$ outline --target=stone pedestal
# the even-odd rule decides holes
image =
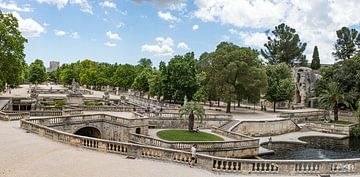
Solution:
[[[83,98],[84,98],[82,94],[68,94],[67,97],[67,102],[68,104],[81,105],[83,104]]]

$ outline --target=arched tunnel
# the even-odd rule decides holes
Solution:
[[[96,129],[98,128],[92,127],[84,127],[80,129],[75,132],[74,134],[84,136],[96,138],[101,138],[101,134],[100,130]]]

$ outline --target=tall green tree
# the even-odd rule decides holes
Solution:
[[[258,57],[258,52],[255,51],[249,48],[242,48],[231,43],[223,42],[217,46],[215,51],[207,54],[203,54],[200,61],[200,66],[207,76],[206,82],[207,82],[206,87],[209,94],[216,93],[216,97],[227,103],[227,107],[226,112],[230,112],[230,106],[232,101],[237,100],[245,99],[249,98],[250,92],[255,92],[254,94],[260,94],[261,89],[249,89],[255,87],[264,88],[266,84],[266,80],[260,81],[264,78],[266,78],[265,72],[261,71],[262,65]]]
[[[311,66],[312,69],[317,70],[321,67],[320,62],[319,54],[318,49],[318,48],[319,47],[315,46],[313,52]]]
[[[333,82],[331,82],[330,84],[329,82],[328,88],[320,95],[319,102],[321,106],[327,110],[333,110],[334,116],[334,120],[337,121],[338,119],[338,113],[340,104],[343,104],[347,106],[350,106],[350,103],[348,102],[348,98],[347,96],[337,83]]]
[[[334,55],[336,60],[344,60],[349,59],[358,52],[358,51],[360,44],[360,35],[359,35],[357,30],[355,29],[350,29],[347,27],[343,27],[337,31],[336,32],[337,38],[338,38],[334,46],[335,46],[335,52],[333,52],[333,56]]]
[[[124,65],[119,65],[116,70],[112,78],[112,82],[113,81],[115,86],[122,88],[125,90],[130,89],[136,77],[136,69],[133,65],[127,64]]]
[[[275,27],[275,30],[272,31],[272,35],[268,35],[268,42],[264,45],[266,49],[265,50],[261,50],[261,54],[267,59],[269,64],[278,64],[283,62],[290,66],[296,65],[294,64],[299,63],[301,60],[304,61],[305,57],[303,53],[306,48],[307,43],[302,43],[298,34],[296,34],[296,30],[290,27],[283,23]]]
[[[161,65],[160,67],[162,84],[163,88],[163,95],[165,100],[173,100],[177,102],[182,102],[185,96],[190,100],[192,100],[194,93],[198,90],[198,85],[196,76],[197,72],[196,67],[198,61],[196,60],[193,52],[189,52],[182,56],[178,55],[174,56],[168,63],[167,65]]]
[[[275,113],[276,107],[276,103],[282,101],[291,101],[293,98],[295,87],[294,83],[293,83],[291,71],[289,67],[284,63],[279,63],[281,64],[273,65],[268,65],[266,69],[268,87],[265,93],[265,97],[267,101],[273,102],[273,109]]]
[[[139,91],[144,92],[148,92],[149,90],[149,80],[152,74],[152,70],[149,68],[144,68],[141,73],[137,75],[132,85],[132,88]]]
[[[4,89],[5,82],[12,86],[17,85],[24,81],[24,67],[26,64],[24,59],[25,57],[24,48],[24,44],[28,41],[21,34],[18,23],[17,19],[10,13],[2,13],[0,10],[0,72],[0,91]]]
[[[47,76],[46,69],[42,60],[38,59],[37,59],[32,63],[30,64],[29,71],[29,81],[32,83],[37,84],[43,82],[47,79]]]
[[[138,65],[143,68],[152,68],[152,63],[151,59],[143,58],[142,58],[138,61]]]
[[[186,103],[180,108],[179,113],[180,111],[180,117],[183,117],[184,115],[188,115],[188,129],[189,131],[193,131],[194,127],[194,124],[195,118],[200,119],[200,123],[202,123],[202,121],[205,111],[203,107],[203,106],[196,102],[191,101]]]

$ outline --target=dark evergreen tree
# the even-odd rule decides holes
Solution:
[[[342,27],[340,30],[336,31],[337,36],[338,38],[335,44],[335,52],[333,52],[333,56],[334,55],[336,60],[344,60],[349,59],[358,52],[358,49],[360,45],[360,35],[359,35],[357,30],[355,29],[350,29],[346,27]]]
[[[264,45],[266,49],[265,50],[261,50],[261,54],[267,59],[269,64],[278,64],[283,62],[292,67],[296,63],[304,63],[304,57],[303,53],[306,48],[307,43],[302,43],[298,34],[296,34],[296,30],[283,23],[277,26],[276,26],[274,31],[272,31],[273,36],[269,35],[268,38],[268,42]]]
[[[315,70],[319,69],[321,67],[320,62],[319,54],[318,49],[318,48],[319,47],[315,46],[313,52],[311,65],[310,67]]]

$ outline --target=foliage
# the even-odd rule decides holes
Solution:
[[[220,99],[227,103],[227,112],[230,112],[230,104],[232,100],[250,99],[255,101],[254,97],[258,98],[260,97],[260,93],[266,86],[266,76],[264,71],[262,68],[262,64],[258,57],[258,52],[249,48],[241,48],[231,43],[223,42],[218,45],[216,51],[209,53],[201,54],[199,67],[206,73],[206,82],[205,89],[210,100],[215,98]]]
[[[338,124],[347,125],[352,124],[354,123],[344,120],[331,120],[330,123],[333,124]]]
[[[0,10],[0,72],[0,92],[4,89],[6,82],[11,86],[17,85],[24,81],[25,77],[24,68],[26,64],[24,59],[25,57],[24,48],[24,44],[28,41],[21,34],[18,28],[19,28],[18,22],[16,18],[10,13],[2,13]]]
[[[320,64],[320,60],[319,55],[318,48],[319,47],[315,46],[313,52],[311,65],[310,67],[315,70],[318,70],[321,66]]]
[[[305,57],[303,53],[305,50],[307,44],[300,42],[300,38],[298,34],[296,34],[296,30],[290,27],[283,23],[275,27],[275,30],[272,31],[272,35],[268,35],[268,42],[264,45],[266,49],[265,50],[261,50],[261,54],[267,59],[269,64],[278,64],[283,62],[292,67],[296,63],[305,63]]]
[[[152,68],[152,63],[151,59],[143,58],[141,58],[138,62],[138,66],[142,67],[143,68]]]
[[[46,69],[42,60],[38,59],[37,59],[32,63],[30,64],[29,71],[29,81],[32,83],[37,84],[45,81],[47,77]]]
[[[203,107],[203,106],[196,102],[191,101],[189,102],[188,102],[181,107],[179,111],[181,119],[184,115],[188,115],[189,120],[188,123],[188,129],[189,131],[193,131],[194,125],[194,120],[195,118],[200,119],[200,123],[202,123],[202,121],[205,111]]]
[[[157,131],[157,136],[162,139],[170,141],[224,141],[224,139],[216,135],[203,132],[196,133],[187,131],[185,130],[162,130],[158,132]]]
[[[331,82],[330,84],[329,82],[328,88],[320,95],[319,102],[321,106],[322,107],[327,110],[333,110],[334,114],[334,120],[337,121],[338,119],[339,104],[345,104],[346,106],[350,106],[347,96],[337,83],[333,82]]]
[[[64,100],[57,100],[55,103],[56,108],[57,107],[61,107],[67,104],[66,103]]]
[[[83,105],[84,104],[86,106],[96,106],[97,105],[95,101],[84,101]]]
[[[265,93],[265,98],[269,101],[273,102],[274,104],[274,111],[275,113],[275,108],[276,102],[285,101],[291,101],[293,97],[295,86],[293,82],[290,68],[284,63],[279,63],[281,64],[273,65],[268,65],[266,69],[268,87]]]
[[[360,44],[360,35],[356,29],[350,29],[347,27],[343,27],[337,31],[336,32],[337,38],[338,38],[335,44],[335,52],[333,52],[334,57],[335,55],[336,60],[344,60],[349,59],[358,52]]]
[[[151,69],[147,68],[145,69],[143,69],[136,77],[132,85],[132,88],[139,91],[144,92],[148,92],[149,90],[149,80],[152,74],[152,73]]]
[[[132,85],[136,77],[136,69],[133,65],[127,64],[123,65],[119,65],[116,70],[112,78],[112,79],[114,86],[116,86],[122,88],[126,90],[130,88],[131,88]]]

